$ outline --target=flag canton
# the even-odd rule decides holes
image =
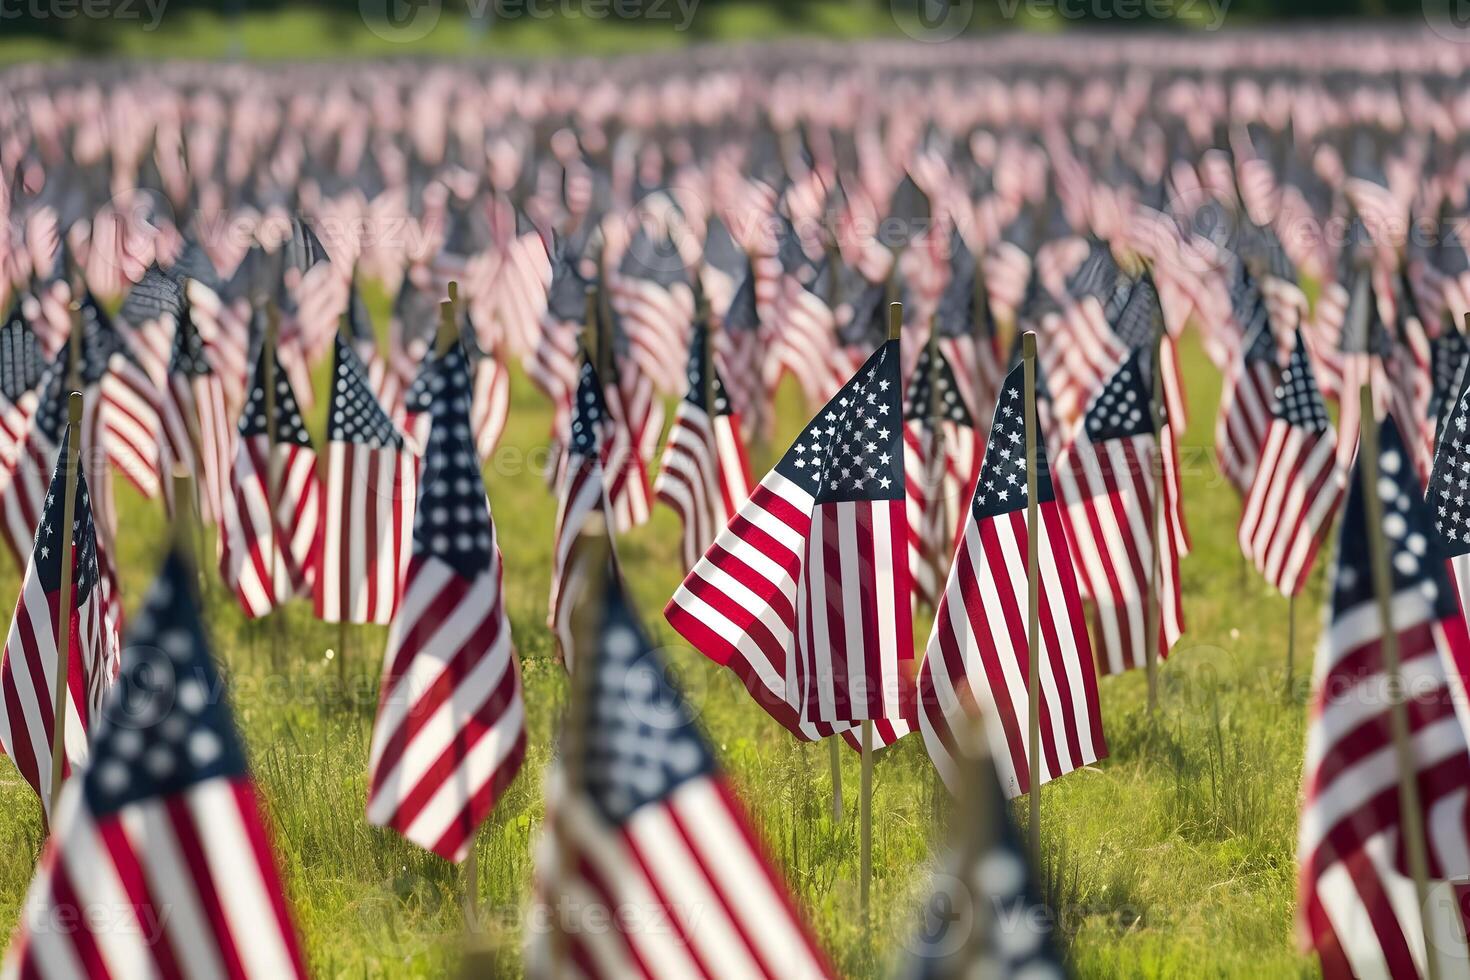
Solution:
[[[1155,424],[1151,417],[1152,391],[1150,374],[1144,370],[1144,349],[1138,349],[1128,357],[1109,379],[1088,408],[1084,421],[1087,437],[1095,443],[1153,433]]]
[[[25,321],[18,299],[13,306],[4,326],[0,328],[0,392],[13,403],[24,393],[33,389],[39,381],[45,369],[43,355],[34,332]]]
[[[328,419],[328,441],[354,443],[370,448],[402,448],[403,439],[373,393],[364,363],[340,334],[334,340],[334,376],[332,397]]]
[[[1009,373],[1001,389],[972,505],[977,520],[1025,509],[1028,505],[1025,423],[1024,366],[1017,366]],[[1035,432],[1036,446],[1038,505],[1055,499],[1043,432],[1038,418]]]
[[[1466,364],[1470,362],[1470,346],[1463,335],[1456,330],[1447,330],[1431,342],[1431,363],[1432,381],[1431,396],[1428,408],[1428,417],[1436,421],[1436,443],[1455,404],[1455,399]]]
[[[1426,502],[1431,510],[1438,539],[1451,555],[1470,553],[1470,372],[1466,372],[1459,389],[1458,397],[1445,409],[1426,494]]]
[[[472,579],[492,566],[494,543],[494,532],[470,425],[470,381],[466,357],[457,343],[434,361],[427,382],[431,426],[423,458],[421,485],[414,530],[414,555],[434,557],[451,566],[463,578]]]
[[[40,395],[36,412],[35,428],[53,447],[60,443],[68,415],[66,382],[67,364],[67,349],[63,347],[39,382]]]
[[[592,363],[584,360],[579,373],[575,410],[571,422],[569,452],[583,456],[594,456],[600,452],[603,430],[610,417],[600,380]]]
[[[1445,551],[1429,532],[1439,524],[1430,520],[1430,509],[1438,506],[1432,497],[1428,503],[1420,495],[1419,479],[1392,415],[1384,420],[1380,433],[1377,492],[1382,508],[1382,541],[1388,552],[1393,594],[1416,593],[1432,604],[1437,619],[1460,615],[1457,594],[1449,578]],[[1361,475],[1358,471],[1353,477],[1347,506],[1342,520],[1337,573],[1333,583],[1333,611],[1338,615],[1375,600],[1374,584],[1368,549],[1367,518]],[[1466,522],[1446,520],[1444,526],[1464,528]]]
[[[1109,247],[1104,242],[1094,241],[1088,255],[1068,279],[1066,285],[1069,294],[1079,300],[1089,296],[1103,300],[1111,295],[1119,283],[1120,271]]]
[[[723,327],[727,332],[753,332],[759,329],[760,322],[756,302],[755,276],[753,271],[748,270],[733,294],[732,299],[723,319]]]
[[[1151,276],[1146,272],[1133,285],[1117,314],[1108,318],[1115,333],[1129,348],[1149,346],[1162,334],[1164,320],[1162,308],[1157,290]]]
[[[45,500],[33,547],[33,560],[39,580],[47,593],[55,593],[60,586],[65,537],[64,506],[66,486],[65,473],[69,435],[63,431],[62,445]],[[74,569],[73,584],[75,605],[86,601],[97,581],[99,572],[95,533],[87,483],[79,465],[71,531]]]
[[[687,283],[688,278],[684,260],[671,236],[664,232],[653,234],[640,222],[619,263],[619,273],[626,277],[650,281],[666,288],[679,283]]]
[[[924,345],[913,372],[905,402],[904,415],[906,420],[931,428],[934,418],[973,428],[974,422],[958,390],[952,367],[943,353],[935,345]]]
[[[134,327],[169,316],[177,317],[182,300],[183,289],[181,283],[174,277],[163,272],[158,265],[150,267],[139,282],[129,291],[120,308],[118,316],[126,323]]]
[[[207,376],[213,372],[205,352],[205,346],[203,340],[193,323],[190,307],[186,299],[182,306],[178,325],[175,332],[170,359],[169,370],[170,375],[180,374],[188,377]]]
[[[115,354],[131,360],[131,354],[106,313],[91,293],[87,291],[79,304],[82,330],[82,348],[79,368],[82,382],[87,385],[99,383],[108,372]]]
[[[707,356],[709,349],[706,340],[708,326],[705,320],[697,321],[692,335],[686,375],[688,385],[685,401],[713,415],[729,415],[731,410],[726,390],[716,366],[709,363],[711,358]],[[714,371],[712,387],[713,406],[706,404],[706,378],[709,371]]]
[[[628,821],[640,807],[668,798],[683,783],[716,772],[716,763],[694,720],[693,712],[671,680],[666,662],[652,647],[624,597],[620,583],[609,583],[604,618],[595,656],[577,668],[592,671],[581,771],[587,794],[604,817],[616,825]]]
[[[905,493],[902,433],[903,424],[898,341],[885,341],[820,413],[829,438],[821,462],[821,475],[817,495],[818,502],[902,500]]]
[[[178,794],[201,782],[216,778],[243,778],[248,774],[243,749],[224,697],[221,679],[207,646],[189,580],[192,573],[177,556],[170,556],[133,623],[123,653],[119,678],[103,704],[102,719],[91,745],[91,760],[82,776],[88,808],[96,815],[106,815],[132,803]]]
[[[968,976],[1028,978],[1032,980],[1059,980],[1066,976],[1053,932],[1053,920],[1044,904],[1034,871],[1028,863],[993,766],[986,764],[982,795],[993,831],[977,840],[974,828],[962,829],[970,848],[962,845],[950,873],[936,876],[930,896],[921,910],[918,934],[910,944],[914,957],[905,976],[914,980]],[[973,963],[980,968],[972,974],[964,968]]]
[[[957,233],[952,239],[949,283],[941,295],[935,315],[935,329],[943,336],[974,334],[988,337],[993,335],[995,329],[985,302],[976,303],[977,271],[975,259]],[[978,313],[981,323],[972,323]]]
[[[1038,357],[1035,364],[1035,374],[1036,396],[1039,404],[1043,403],[1050,404],[1052,400],[1043,366],[1042,359]],[[1023,356],[1022,337],[1018,335],[1014,338],[1006,364],[1007,375],[1021,365]]]
[[[205,250],[196,239],[190,237],[185,239],[181,251],[168,270],[168,276],[178,284],[182,293],[185,285],[184,280],[195,280],[217,293],[221,285],[219,273]]]
[[[1273,416],[1286,422],[1291,426],[1315,433],[1327,428],[1329,420],[1320,392],[1315,380],[1304,339],[1298,329],[1293,352],[1274,392],[1276,401],[1273,407]]]
[[[432,347],[425,355],[417,373],[404,394],[404,404],[406,412],[420,414],[428,411],[430,404],[429,384],[433,376],[438,357]]]
[[[308,447],[312,444],[304,426],[304,421],[288,377],[273,352],[261,351],[256,368],[252,386],[239,422],[239,434],[246,438],[270,434],[266,411],[265,371],[266,357],[271,357],[274,364],[275,414],[276,440],[278,444],[292,444]]]
[[[553,320],[583,325],[586,313],[586,292],[592,283],[580,273],[577,263],[577,256],[563,244],[554,266],[548,296],[548,310]]]

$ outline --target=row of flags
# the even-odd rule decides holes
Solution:
[[[320,619],[391,625],[369,763],[368,818],[457,861],[525,757],[524,713],[493,517],[479,475],[505,428],[513,360],[550,401],[557,505],[548,623],[574,687],[586,656],[630,662],[647,642],[589,536],[637,528],[660,502],[679,514],[684,578],[664,612],[674,631],[736,676],[770,717],[803,740],[871,730],[880,749],[917,729],[945,782],[965,790],[964,747],[978,712],[1001,794],[1010,798],[1106,756],[1098,678],[1167,657],[1185,631],[1180,570],[1191,548],[1178,459],[1188,407],[1178,342],[1192,328],[1226,383],[1214,426],[1220,470],[1241,498],[1241,553],[1283,595],[1298,596],[1336,519],[1341,529],[1324,663],[1346,659],[1346,684],[1387,671],[1374,644],[1398,634],[1406,669],[1438,665],[1449,701],[1415,693],[1411,721],[1444,720],[1418,771],[1434,882],[1456,881],[1456,797],[1439,782],[1464,739],[1457,711],[1464,560],[1464,462],[1463,243],[1449,233],[1464,210],[1458,49],[1391,38],[1348,53],[1329,36],[1308,43],[1043,45],[1027,40],[989,62],[925,50],[954,73],[914,72],[901,49],[876,51],[869,75],[820,60],[799,73],[768,53],[672,63],[657,82],[625,66],[628,96],[588,73],[438,68],[411,82],[392,71],[327,82],[308,68],[266,85],[249,69],[215,80],[178,65],[162,81],[124,72],[106,94],[45,69],[16,70],[0,107],[6,214],[19,219],[3,260],[12,308],[0,333],[0,532],[47,596],[46,535],[67,388],[83,390],[83,490],[95,571],[77,575],[87,643],[76,643],[66,764],[87,764],[84,732],[118,672],[114,472],[168,507],[218,525],[218,571],[248,616],[309,596]],[[1369,799],[1357,778],[1331,789],[1360,750],[1393,777],[1387,712],[1332,691],[1314,707],[1301,856],[1303,935],[1333,973],[1424,963],[1423,925],[1405,911],[1396,777]],[[670,801],[690,782],[694,818],[744,822],[695,730],[627,733],[628,719],[592,717],[661,754],[659,799],[630,803],[639,782],[593,787],[575,830],[621,864],[563,866],[557,876],[608,901],[710,862],[698,840],[671,867],[651,868],[636,836],[685,818]],[[46,805],[54,647],[18,617],[5,658],[5,745]],[[1356,483],[1360,386],[1384,425],[1380,468],[1398,592],[1392,625],[1374,620]],[[774,390],[791,377],[811,419],[758,482],[745,446],[775,433]],[[709,933],[680,949],[556,949],[596,976],[651,957],[711,956]],[[1037,334],[1037,474],[1026,473],[1017,334]],[[721,948],[768,971],[774,954],[824,959],[797,925],[772,949],[755,949],[735,908]],[[325,462],[307,433],[312,368],[330,359]],[[385,342],[362,304],[358,278],[381,280],[396,296]],[[1039,651],[1041,772],[1030,773],[1028,652]],[[1034,533],[1039,549],[1040,636],[1027,637],[1025,552]],[[600,601],[608,608],[601,654],[578,640],[577,609]],[[154,201],[125,220],[96,190],[121,184]],[[1394,230],[1410,217],[1436,221],[1433,243]],[[453,280],[466,296],[445,322],[436,303]],[[175,465],[194,471],[193,499],[173,498]],[[921,661],[913,623],[933,615]]]

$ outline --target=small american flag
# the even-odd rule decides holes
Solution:
[[[275,441],[272,445],[266,411],[266,359],[276,356],[263,345],[251,388],[239,423],[235,455],[221,524],[220,567],[224,582],[234,591],[243,610],[252,618],[263,616],[292,597],[309,593],[319,572],[318,524],[321,488],[316,469],[316,457],[290,381],[277,359],[275,363]]]
[[[243,746],[222,691],[223,681],[208,650],[192,590],[193,571],[175,555],[166,562],[129,634],[117,684],[103,702],[86,769],[66,783],[4,967],[6,976],[305,976],[305,966]],[[74,924],[66,929],[46,928],[44,924],[64,921]]]
[[[1463,886],[1449,883],[1470,876],[1470,835],[1465,818],[1464,788],[1470,781],[1470,747],[1457,711],[1470,673],[1470,640],[1444,554],[1434,540],[1430,509],[1419,498],[1419,480],[1392,416],[1382,426],[1376,492],[1382,500],[1382,527],[1370,528],[1361,474],[1354,473],[1343,518],[1332,586],[1331,616],[1317,651],[1316,686],[1307,741],[1298,847],[1300,936],[1305,947],[1317,951],[1325,977],[1425,975],[1425,931],[1444,977],[1464,971]],[[1399,768],[1392,735],[1388,666],[1382,650],[1386,628],[1396,632],[1401,677],[1405,683],[1409,744],[1426,847],[1429,896],[1419,896],[1407,862]],[[1389,554],[1391,627],[1385,626],[1376,600],[1368,534],[1380,535]]]
[[[694,299],[681,258],[669,240],[656,235],[640,225],[635,231],[616,271],[607,277],[609,303],[622,322],[628,342],[628,358],[638,374],[649,378],[660,392],[671,393],[678,390],[678,365],[684,359],[694,312]]]
[[[327,423],[327,472],[321,530],[321,566],[314,589],[315,614],[325,622],[390,623],[396,611],[400,584],[408,562],[417,489],[417,459],[373,393],[368,370],[349,343],[340,333],[334,343],[333,383]]]
[[[1160,451],[1154,432],[1152,396],[1146,351],[1140,348],[1125,360],[1090,404],[1077,435],[1058,462],[1055,479],[1064,510],[1067,538],[1084,597],[1093,600],[1100,668],[1107,674],[1145,665],[1147,645],[1146,615],[1150,584],[1156,589],[1161,610],[1159,646],[1162,657],[1183,632],[1177,541],[1167,516],[1168,479],[1165,475],[1165,505],[1158,507],[1159,525],[1150,533],[1149,524],[1155,505],[1154,454]],[[1165,542],[1155,577],[1154,541]]]
[[[978,476],[982,453],[981,436],[962,395],[951,363],[937,345],[925,345],[912,374],[904,412],[905,473],[910,565],[916,600],[936,609],[955,543],[965,523],[964,502],[969,499]]]
[[[541,333],[525,370],[531,380],[552,403],[554,414],[552,428],[553,439],[562,439],[566,431],[578,382],[579,335],[585,324],[587,299],[585,294],[592,284],[578,270],[578,258],[564,242],[553,265],[547,307],[541,321]]]
[[[908,557],[899,341],[889,340],[879,347],[821,413],[826,443],[806,460],[819,471],[810,526],[802,543],[802,569],[797,591],[795,660],[787,674],[788,701],[799,706],[804,721],[842,726],[868,720],[907,721],[914,718],[912,659],[912,585]]]
[[[33,392],[24,395],[22,403],[29,413],[23,442],[6,462],[6,482],[0,490],[0,510],[3,514],[0,535],[19,566],[24,567],[40,519],[48,486],[49,474],[53,471],[66,422],[67,396],[65,381],[67,355],[64,350],[43,372]],[[90,430],[84,413],[83,432]]]
[[[1346,489],[1347,472],[1337,459],[1336,440],[1314,378],[1305,341],[1298,330],[1296,346],[1274,392],[1270,418],[1254,479],[1248,491],[1238,534],[1242,552],[1276,589],[1289,596],[1300,593]]]
[[[940,604],[919,678],[919,725],[931,758],[950,789],[958,792],[957,735],[972,726],[975,710],[988,720],[998,771],[1008,797],[1030,791],[1027,602],[1028,513],[1023,368],[1017,366],[1003,383],[979,479],[965,517],[962,535]],[[1106,756],[1094,663],[1060,506],[1056,502],[1045,444],[1038,427],[1037,465],[1040,644],[1042,783]]]
[[[87,759],[87,735],[100,711],[102,699],[114,679],[118,656],[118,625],[104,596],[86,479],[78,472],[72,533],[72,605],[63,622],[60,612],[61,559],[67,530],[63,523],[68,435],[64,435],[57,466],[49,487],[0,666],[0,690],[4,696],[5,711],[0,711],[0,745],[41,799],[43,809],[50,815],[56,669],[62,629],[70,632],[67,684],[64,775]]]
[[[967,745],[957,758],[963,771],[957,780],[961,799],[953,819],[953,838],[945,851],[920,914],[919,930],[907,942],[909,954],[896,975],[903,980],[1058,980],[1066,975],[1054,933],[1054,912],[1045,905],[1035,869],[1030,866],[991,755],[983,744]],[[984,724],[970,721],[969,729]]]
[[[600,512],[605,517],[610,513],[603,471],[603,457],[608,448],[611,425],[601,383],[592,364],[584,360],[576,392],[558,493],[558,510],[554,534],[552,580],[548,624],[556,640],[563,663],[571,670],[574,649],[571,619],[573,610],[586,587],[587,573],[584,560],[577,550],[577,542],[589,519]]]
[[[1276,342],[1264,298],[1244,266],[1232,292],[1232,320],[1241,333],[1238,353],[1227,367],[1215,434],[1215,449],[1221,472],[1242,495],[1247,494],[1253,481],[1269,423],[1274,389],[1280,377]]]
[[[162,490],[166,472],[162,400],[160,390],[128,349],[113,323],[89,293],[81,301],[82,353],[80,372],[85,392],[95,392],[97,438],[109,461],[120,470],[146,498],[156,498]],[[117,525],[109,493],[98,502],[99,516],[110,540]],[[94,477],[94,484],[107,485]]]
[[[180,317],[168,370],[168,384],[165,394],[163,422],[171,457],[195,475],[201,519],[207,524],[217,523],[226,508],[228,483],[234,447],[234,435],[229,424],[223,383],[210,363],[202,336],[194,325],[191,303],[186,295],[181,305]]]
[[[677,409],[654,486],[655,496],[678,514],[682,523],[681,552],[685,570],[692,568],[749,495],[751,481],[738,415],[734,414],[707,340],[710,328],[706,320],[699,320],[694,328],[687,368],[687,392]]]
[[[618,978],[641,973],[670,977],[720,974],[814,980],[834,975],[699,729],[688,704],[669,678],[668,668],[640,626],[615,578],[595,607],[596,645],[578,651],[578,671],[588,671],[583,694],[571,707],[581,736],[563,737],[563,755],[549,780],[547,827],[538,853],[535,889],[541,927],[532,936],[527,975],[538,977],[580,976]],[[628,915],[665,924],[660,928],[587,930],[591,916]]]
[[[10,471],[26,440],[26,435],[37,407],[38,386],[45,370],[45,361],[37,338],[26,322],[17,300],[0,331],[0,396],[4,397],[0,405],[0,472]]]
[[[475,831],[520,769],[527,747],[519,672],[504,604],[501,556],[470,429],[471,384],[466,356],[456,343],[434,362],[428,385],[432,417],[413,528],[413,549],[388,642],[370,753],[368,819],[451,861],[466,857]]]

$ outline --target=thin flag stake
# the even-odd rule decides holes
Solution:
[[[844,818],[844,806],[841,763],[841,748],[838,742],[838,736],[829,736],[828,741],[829,768],[832,788],[831,807],[832,821],[834,825],[840,825]],[[827,299],[830,309],[835,310],[840,298],[840,285],[835,272],[828,278],[827,289]],[[834,246],[829,246],[829,261],[837,254]],[[866,894],[866,875],[864,875],[864,894]],[[828,267],[834,271],[837,265],[833,264]],[[866,909],[866,898],[863,905]]]
[[[1162,376],[1163,330],[1162,323],[1155,337],[1153,349],[1151,412],[1153,417],[1154,449],[1151,469],[1153,496],[1149,534],[1152,545],[1151,564],[1149,569],[1145,642],[1145,658],[1147,681],[1147,711],[1151,718],[1157,708],[1157,660],[1162,611],[1160,595],[1163,537],[1158,529],[1163,513],[1164,479],[1162,434]]]
[[[1039,590],[1038,425],[1036,399],[1036,333],[1028,330],[1022,335],[1027,500],[1028,658],[1028,734],[1029,768],[1028,778],[1030,815],[1029,840],[1033,865],[1039,869],[1041,856],[1041,816],[1040,685]]]
[[[1378,465],[1379,435],[1370,384],[1360,386],[1360,468],[1367,526],[1365,530],[1381,627],[1380,646],[1384,669],[1387,675],[1391,731],[1398,769],[1400,813],[1408,862],[1419,900],[1425,952],[1426,975],[1431,980],[1438,980],[1439,972],[1429,914],[1430,908],[1427,848],[1414,761],[1397,636],[1392,617],[1392,579],[1382,531],[1383,511],[1378,491],[1379,473]]]
[[[65,486],[63,502],[63,537],[60,567],[61,576],[59,594],[60,625],[55,678],[54,720],[51,753],[52,768],[50,798],[53,812],[60,794],[64,774],[65,738],[71,644],[70,614],[73,592],[73,559],[74,541],[72,527],[75,521],[76,488],[80,461],[80,426],[83,400],[80,391],[73,390],[68,397],[67,448],[65,463]]]

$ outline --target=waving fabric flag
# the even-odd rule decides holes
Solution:
[[[1139,349],[1124,361],[1090,405],[1074,442],[1063,453],[1056,470],[1056,484],[1063,503],[1067,536],[1084,597],[1093,600],[1100,668],[1108,674],[1146,665],[1148,596],[1152,584],[1161,610],[1158,641],[1162,658],[1183,633],[1182,599],[1179,587],[1179,549],[1167,515],[1168,479],[1154,480],[1155,454],[1159,451],[1152,420],[1152,393],[1144,350]],[[1165,503],[1155,507],[1156,482],[1165,485]],[[1155,575],[1154,541],[1163,540],[1164,548]],[[1156,509],[1160,519],[1150,534],[1150,520]]]
[[[173,976],[305,977],[304,960],[241,739],[222,691],[224,684],[207,646],[193,589],[194,571],[176,556],[169,557],[130,632],[118,682],[103,700],[87,766],[65,784],[4,967],[5,975],[46,977]],[[52,921],[73,923],[65,929],[35,927]],[[160,669],[172,683],[159,684]]]
[[[578,650],[578,670],[588,671],[585,696],[574,701],[580,735],[564,735],[561,743],[578,757],[561,757],[548,785],[548,823],[538,852],[535,899],[545,913],[532,918],[548,924],[532,938],[527,974],[534,977],[731,976],[817,980],[835,975],[760,841],[682,695],[669,680],[668,668],[639,625],[617,580],[612,581],[597,608],[595,646]],[[600,914],[656,917],[666,928],[589,930],[578,925],[595,910]]]
[[[1270,421],[1274,390],[1280,376],[1276,342],[1264,298],[1249,274],[1242,270],[1242,278],[1232,299],[1232,318],[1242,332],[1239,352],[1227,368],[1215,434],[1215,451],[1223,475],[1240,494],[1247,494],[1253,481]]]
[[[203,339],[193,322],[192,305],[186,297],[181,305],[181,312],[168,369],[168,383],[165,395],[163,421],[171,458],[182,464],[193,476],[197,486],[200,518],[206,524],[218,523],[227,505],[227,489],[233,453],[234,436],[228,423],[224,385],[209,361]]]
[[[319,572],[318,522],[321,501],[316,454],[306,431],[293,388],[277,359],[275,363],[275,441],[272,445],[266,405],[267,359],[275,356],[263,346],[239,426],[220,536],[220,570],[225,583],[233,590],[247,617],[261,617],[295,596],[310,593]]]
[[[677,408],[654,488],[657,498],[679,514],[682,526],[681,553],[685,569],[691,569],[749,495],[751,480],[738,416],[733,414],[723,381],[712,360],[706,320],[695,324],[688,361],[686,395]]]
[[[370,372],[341,334],[335,339],[332,394],[328,412],[327,473],[322,521],[321,566],[314,589],[316,616],[326,622],[390,623],[397,609],[400,585],[408,562],[417,493],[417,460],[372,392]]]
[[[25,443],[29,427],[37,408],[38,386],[45,370],[45,361],[38,339],[26,322],[17,301],[0,330],[0,446],[0,474],[11,472]]]
[[[929,754],[951,791],[959,792],[956,735],[974,725],[975,711],[984,717],[1001,783],[1010,798],[1029,791],[1029,648],[1027,617],[1028,488],[1026,468],[1023,367],[1016,367],[1003,383],[980,476],[965,516],[962,536],[938,610],[919,678],[919,724]],[[1094,663],[1060,505],[1056,501],[1044,439],[1038,431],[1037,461],[1038,523],[1040,727],[1043,783],[1106,756]]]
[[[1346,488],[1347,470],[1337,459],[1337,443],[1314,378],[1307,344],[1298,330],[1295,349],[1273,395],[1273,407],[1254,480],[1249,488],[1238,534],[1242,552],[1276,589],[1289,596],[1298,594],[1305,583],[1318,550],[1329,529]]]
[[[600,511],[607,518],[610,512],[603,470],[603,455],[610,447],[610,421],[600,379],[590,361],[584,361],[576,391],[565,457],[562,463],[554,537],[552,579],[548,625],[554,635],[563,663],[571,670],[573,650],[571,627],[571,612],[586,588],[587,569],[575,545],[589,518]]]
[[[1459,882],[1470,876],[1470,827],[1465,820],[1465,786],[1470,783],[1470,750],[1459,714],[1470,669],[1470,640],[1443,551],[1435,544],[1430,513],[1419,497],[1419,479],[1392,417],[1382,425],[1376,492],[1382,500],[1382,527],[1370,528],[1361,476],[1354,472],[1344,515],[1332,585],[1331,618],[1318,646],[1314,702],[1310,714],[1298,841],[1299,919],[1302,944],[1318,953],[1325,977],[1425,976],[1425,932],[1431,933],[1430,954],[1440,958],[1439,976],[1462,974],[1467,954]],[[1426,847],[1430,895],[1421,903],[1408,862],[1402,820],[1401,775],[1392,730],[1388,667],[1382,650],[1385,633],[1369,555],[1368,534],[1380,535],[1389,554],[1392,625],[1407,697],[1408,745]]]
[[[519,673],[504,603],[502,564],[495,529],[470,432],[471,381],[465,352],[456,344],[435,360],[428,386],[432,418],[413,529],[413,551],[404,580],[401,604],[390,631],[370,752],[368,819],[451,861],[466,857],[475,831],[520,769],[527,746]]]
[[[3,512],[0,534],[19,566],[26,562],[42,512],[50,476],[56,463],[67,416],[67,394],[64,378],[66,371],[66,354],[64,350],[43,372],[33,392],[22,394],[22,405],[34,406],[22,444],[7,463],[8,482],[0,493],[0,508]],[[92,431],[88,421],[96,414],[84,405],[83,433]]]
[[[799,706],[804,721],[839,726],[870,720],[913,721],[912,577],[909,570],[899,341],[890,339],[876,351],[820,414],[828,437],[821,451],[807,460],[819,470],[812,516],[802,547],[801,575],[798,583],[794,658],[786,677],[789,702]]]
[[[70,635],[67,684],[64,775],[87,759],[87,737],[99,714],[103,696],[112,684],[118,664],[118,625],[104,596],[88,490],[84,477],[78,473],[72,540],[73,572],[71,606],[63,618],[59,607],[65,527],[63,523],[67,435],[63,439],[58,464],[49,487],[0,666],[0,693],[5,701],[0,716],[0,745],[41,799],[43,808],[49,816],[57,661],[63,629]]]
[[[925,345],[911,376],[904,412],[904,438],[910,566],[916,601],[935,609],[958,535],[965,524],[964,508],[978,477],[981,455],[980,435],[957,382],[951,363],[938,346]]]

